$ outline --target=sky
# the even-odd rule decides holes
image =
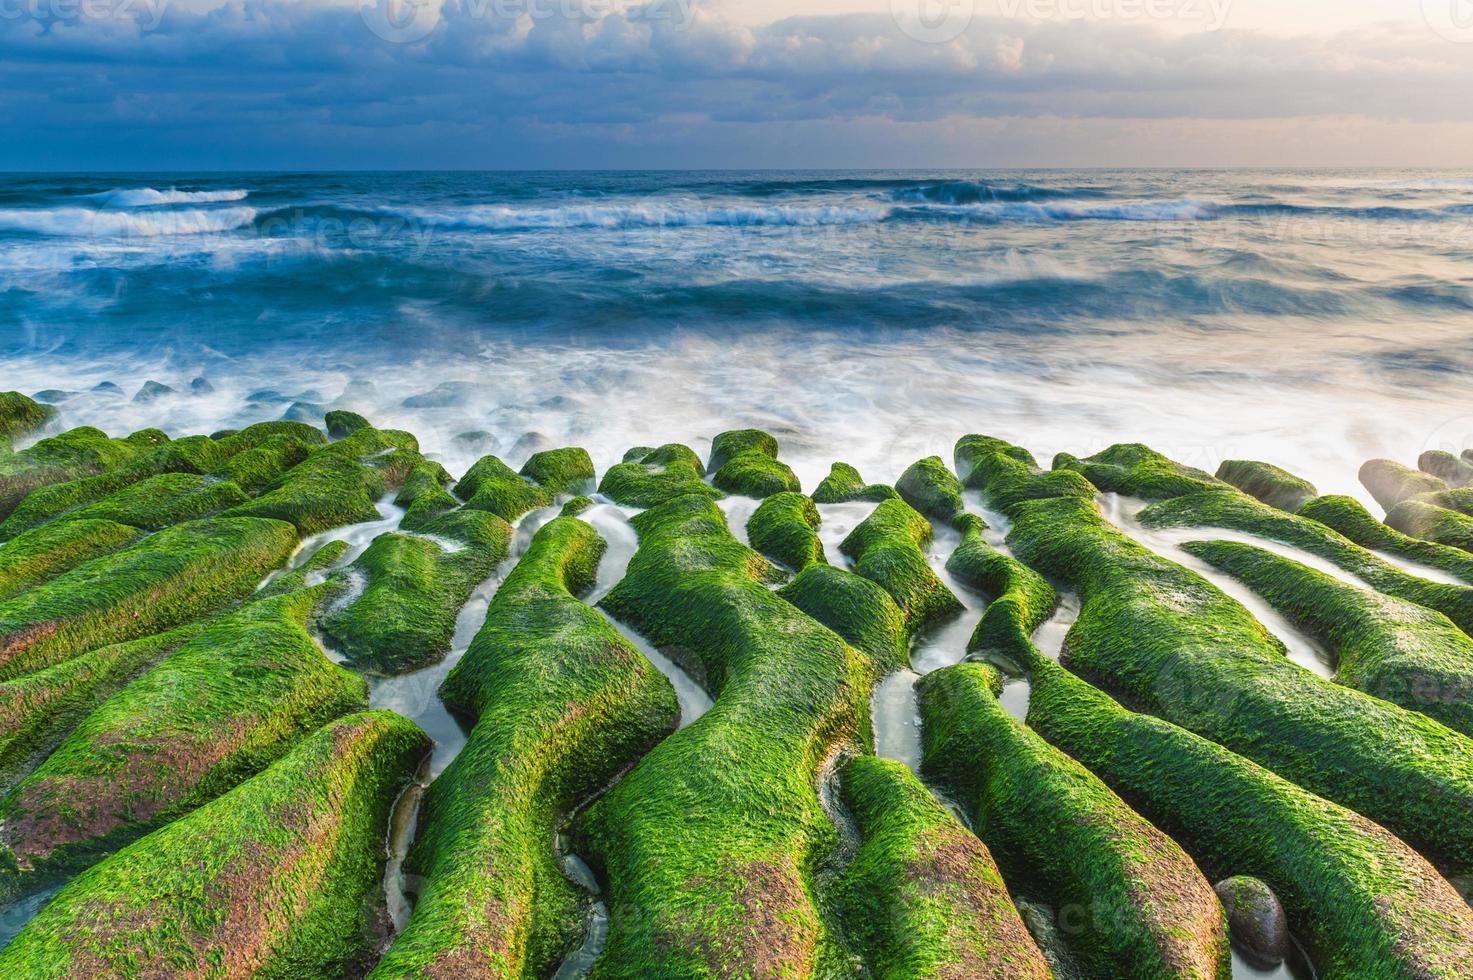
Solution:
[[[0,168],[12,170],[159,170],[238,169],[1187,166],[1473,166],[1473,0],[294,0],[0,0]]]

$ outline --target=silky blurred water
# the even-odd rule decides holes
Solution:
[[[629,446],[680,439],[699,447],[724,428],[757,424],[773,430],[809,488],[841,457],[882,481],[969,431],[998,433],[1036,451],[1086,453],[1120,440],[1144,441],[1198,466],[1247,455],[1286,465],[1331,491],[1359,493],[1353,474],[1364,458],[1473,445],[1473,412],[1464,407],[1473,314],[1473,173],[1376,171],[1023,171],[981,172],[198,174],[0,176],[0,388],[49,393],[66,425],[88,423],[119,432],[153,424],[180,434],[342,406],[411,430],[454,471],[490,451],[514,463],[542,446],[579,443],[607,466]],[[177,390],[146,402],[132,399],[147,379]]]

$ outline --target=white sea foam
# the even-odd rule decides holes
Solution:
[[[218,233],[232,230],[251,223],[258,212],[249,206],[214,209],[193,209],[136,213],[73,207],[40,209],[0,209],[0,230],[79,238],[119,238]]]
[[[104,202],[111,207],[139,207],[194,203],[223,203],[244,200],[248,195],[248,190],[234,189],[203,191],[183,191],[176,189],[160,190],[145,187],[141,188],[121,188],[87,196]]]
[[[1190,221],[1215,219],[1218,214],[1218,205],[1213,202],[1188,198],[1163,200],[1128,200],[1104,202],[987,202],[953,205],[939,204],[919,205],[909,210],[931,215],[968,217],[996,221],[1039,222],[1094,220],[1133,221]]]
[[[612,229],[673,228],[708,226],[779,226],[802,227],[830,225],[870,224],[882,221],[893,211],[887,207],[829,206],[704,206],[695,202],[675,204],[622,204],[582,205],[550,208],[481,205],[452,210],[409,209],[401,213],[429,225],[500,231],[525,231],[574,228]]]

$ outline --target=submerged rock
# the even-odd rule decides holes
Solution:
[[[190,388],[192,393],[198,395],[213,393],[215,389],[213,384],[207,379],[201,376],[192,379],[190,383]]]
[[[146,403],[168,395],[178,394],[175,389],[167,385],[150,380],[145,382],[138,392],[133,396],[133,401],[137,403]]]
[[[476,386],[465,382],[443,382],[430,391],[404,398],[401,403],[403,407],[414,408],[428,408],[451,407],[465,404],[476,390]]]
[[[1272,890],[1261,880],[1248,876],[1237,876],[1223,880],[1214,886],[1228,917],[1230,939],[1236,949],[1255,967],[1266,970],[1277,966],[1289,956],[1292,947],[1287,918],[1284,909]]]

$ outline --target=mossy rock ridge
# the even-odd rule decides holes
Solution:
[[[254,602],[216,621],[90,713],[54,752],[0,801],[0,893],[12,898],[84,867],[222,794],[277,759],[302,737],[331,719],[368,706],[365,680],[328,661],[306,629],[307,618],[326,593],[326,587]]]
[[[841,771],[842,795],[864,838],[838,889],[847,924],[877,978],[1050,978],[1049,967],[1013,904],[1003,877],[987,848],[963,826],[902,763],[870,756],[859,756],[846,763]]]
[[[963,604],[940,580],[931,568],[925,552],[932,539],[933,529],[926,519],[902,499],[885,500],[840,543],[841,552],[853,559],[856,573],[877,583],[889,592],[904,614],[910,631],[914,634],[963,610]]]
[[[1006,713],[994,695],[1000,679],[990,666],[965,662],[930,673],[917,683],[923,725],[924,771],[971,812],[978,833],[999,862],[1012,888],[1046,903],[1055,910],[1064,939],[1073,957],[1091,977],[1192,978],[1227,980],[1229,964],[1224,915],[1210,884],[1177,844],[1139,815],[1093,774]]]
[[[526,552],[493,599],[485,623],[443,686],[447,701],[478,718],[465,747],[428,789],[420,820],[420,834],[407,866],[424,881],[412,918],[372,976],[377,977],[426,976],[532,977],[548,975],[578,939],[583,898],[567,881],[551,845],[560,820],[674,728],[680,712],[670,683],[595,610],[575,598],[590,585],[605,543],[590,526],[572,517],[557,517],[538,530]]]
[[[790,468],[778,459],[779,447],[775,437],[756,428],[723,432],[715,438],[706,470],[711,473],[714,486],[726,492],[758,498],[764,498],[780,492],[802,492],[799,480]]]
[[[638,447],[626,454],[624,460],[608,469],[598,487],[598,492],[625,506],[650,508],[691,492],[714,498],[724,497],[722,491],[704,482],[705,470],[697,453],[682,444],[667,444],[658,448]]]
[[[411,721],[384,710],[345,716],[302,739],[289,754],[229,792],[115,854],[67,884],[0,954],[0,974],[35,978],[193,976],[245,976],[288,979],[360,975],[373,958],[371,922],[380,916],[383,840],[391,808],[431,743]]]
[[[607,945],[592,974],[596,979],[812,975],[848,957],[820,909],[815,875],[836,847],[837,835],[817,796],[816,776],[837,748],[859,741],[875,673],[869,658],[767,588],[775,572],[765,559],[733,538],[719,509],[708,498],[692,493],[634,517],[641,544],[624,577],[602,604],[703,677],[716,702],[708,712],[658,745],[583,816],[579,852],[589,856],[606,878],[611,919]]]
[[[248,518],[213,518],[176,525],[113,553],[88,561],[30,590],[0,602],[0,680],[11,679],[70,658],[96,647],[166,630],[219,609],[251,593],[268,571],[284,562],[298,543],[295,530],[281,521]]]
[[[865,482],[856,468],[847,463],[836,462],[831,465],[830,472],[817,486],[811,498],[817,503],[828,504],[862,501],[875,503],[898,496],[897,490],[885,484],[869,484]]]

